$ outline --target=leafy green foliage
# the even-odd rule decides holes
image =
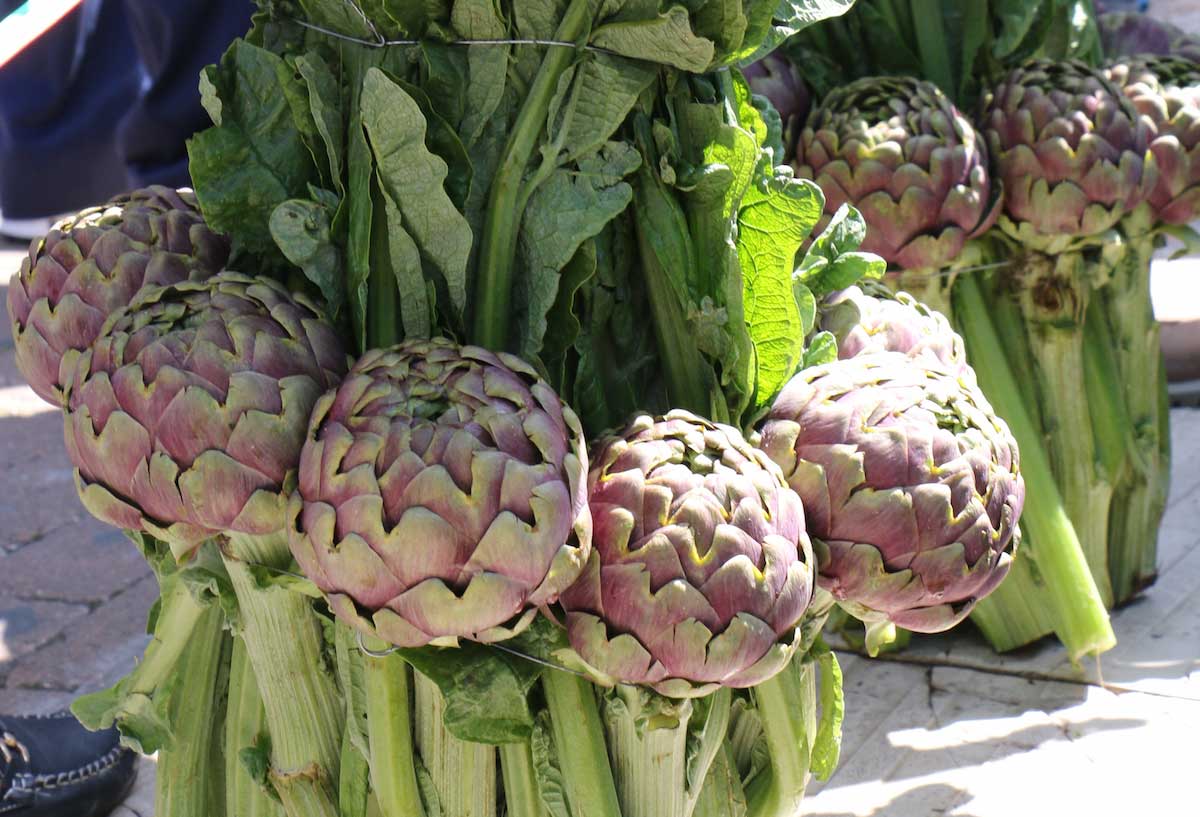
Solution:
[[[981,90],[994,84],[1008,69],[1034,56],[1055,59],[1079,58],[1094,64],[1101,58],[1099,36],[1089,0],[862,0],[840,19],[826,21],[799,34],[783,47],[818,96],[857,77],[885,75],[917,76],[934,82],[965,110],[973,110]]]
[[[264,0],[252,31],[203,76],[203,96],[215,124],[191,142],[193,182],[209,220],[236,237],[239,265],[307,280],[361,349],[408,336],[446,334],[468,340],[473,320],[500,344],[539,362],[565,391],[609,395],[591,414],[601,423],[618,423],[629,409],[646,406],[656,342],[637,297],[645,293],[625,216],[636,208],[633,178],[646,159],[630,127],[637,110],[686,139],[654,147],[671,155],[649,170],[676,176],[665,183],[689,221],[700,289],[677,302],[681,324],[703,337],[704,354],[712,358],[700,408],[733,416],[752,388],[753,354],[743,323],[734,239],[736,204],[761,162],[767,127],[744,112],[748,92],[731,118],[712,82],[700,81],[696,108],[686,111],[687,72],[702,73],[734,62],[820,19],[846,12],[852,0],[707,0],[681,5],[575,0],[448,0],[419,4],[381,0],[360,3],[362,14],[341,0]],[[534,38],[586,43],[589,50],[501,43],[464,47],[458,41]],[[419,44],[374,48],[299,25],[297,19],[358,40],[417,39]],[[681,123],[658,102],[666,93],[679,97]],[[597,339],[594,330],[638,327],[615,340]],[[686,277],[670,255],[660,260],[670,276]]]

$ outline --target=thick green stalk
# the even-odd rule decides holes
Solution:
[[[753,688],[754,699],[759,713],[770,756],[770,771],[762,773],[752,781],[747,792],[749,817],[793,817],[798,814],[808,781],[813,747],[817,732],[817,672],[814,664],[798,657],[783,671]]]
[[[1066,513],[1040,435],[1029,418],[975,276],[963,276],[955,287],[961,327],[980,384],[999,415],[1005,419],[1019,446],[1027,499],[1020,524],[1032,534],[1017,553],[1016,562],[1031,560],[1047,591],[1043,598],[1054,628],[1074,661],[1085,654],[1097,654],[1112,648],[1116,642],[1104,604],[1091,574],[1074,529]],[[1003,604],[1006,582],[978,606]]]
[[[562,75],[576,60],[575,51],[567,48],[548,48],[510,133],[490,190],[487,212],[480,241],[479,262],[476,279],[473,342],[490,349],[505,349],[508,344],[512,309],[510,305],[517,240],[522,216],[517,203],[522,199],[525,172],[545,127],[550,106]],[[570,0],[563,13],[553,39],[562,42],[577,42],[588,32],[594,11],[594,0]]]
[[[671,405],[690,410],[704,416],[712,416],[710,391],[702,374],[709,369],[697,347],[693,329],[688,323],[685,304],[673,285],[670,265],[678,265],[677,275],[681,280],[689,269],[697,266],[686,217],[677,199],[658,177],[651,162],[645,160],[636,172],[634,199],[635,225],[643,274],[652,315],[656,340]],[[649,119],[639,115],[634,123],[638,146],[645,156],[652,156],[653,147]]]
[[[252,778],[241,758],[242,751],[258,746],[263,739],[268,739],[265,710],[243,638],[236,638],[233,645],[225,735],[225,796],[226,813],[232,817],[283,817],[283,810],[279,803],[267,794],[260,783]]]
[[[281,532],[263,537],[231,533],[223,557],[237,597],[243,637],[262,694],[271,741],[271,778],[289,817],[337,817],[334,787],[338,777],[344,710],[325,659],[321,624],[307,598],[281,586],[260,583],[250,565],[281,569],[291,561],[285,537]]]
[[[506,807],[506,817],[551,817],[540,795],[533,760],[530,742],[526,742],[503,744],[498,746]]]
[[[1132,431],[1128,465],[1117,484],[1111,519],[1109,557],[1116,600],[1125,601],[1154,578],[1157,534],[1166,502],[1169,474],[1170,436],[1167,418],[1167,394],[1161,371],[1160,327],[1154,317],[1149,290],[1149,274],[1155,239],[1148,236],[1129,240],[1126,251],[1106,287],[1100,293],[1102,308],[1096,320],[1099,330],[1110,332],[1109,344],[1114,353],[1120,390],[1113,395],[1121,395]]]
[[[605,708],[604,717],[622,817],[659,817],[663,815],[687,816],[686,776],[688,724],[693,710],[691,701],[678,701],[673,708],[676,718],[673,723],[656,725],[639,723],[650,693],[635,687],[621,685],[615,691],[616,699]]]
[[[416,775],[410,693],[412,686],[410,667],[398,654],[378,656],[364,655],[364,675],[367,705],[367,724],[372,782],[380,810],[384,817],[421,817],[424,812]]]
[[[903,291],[908,293],[931,309],[940,313],[953,323],[951,294],[955,276],[944,269],[924,269],[906,270],[889,272],[885,277],[885,281],[893,291]]]
[[[370,798],[370,765],[347,730],[344,735],[340,765],[338,791],[340,817],[366,817],[368,811]],[[416,817],[420,817],[420,812],[412,812]]]
[[[1108,571],[1108,518],[1113,488],[1098,459],[1084,371],[1084,319],[1092,285],[1082,253],[1070,253],[1052,257],[1027,255],[1019,272],[1019,299],[1037,380],[1037,394],[1024,394],[1025,402],[1036,401],[1040,408],[1042,434],[1065,509],[1072,522],[1097,587],[1107,607],[1112,605],[1112,591]],[[1026,362],[1010,358],[1010,365]]]
[[[436,790],[444,817],[496,817],[498,802],[496,766],[496,751],[494,746],[464,741],[451,734],[444,725],[443,717],[445,702],[436,684],[418,672],[415,676],[415,700],[416,746]]]
[[[177,817],[222,817],[226,814],[222,779],[224,770],[215,762],[212,744],[220,738],[221,713],[227,677],[224,669],[229,659],[228,640],[223,631],[223,617],[219,607],[208,606],[195,622],[175,673],[167,684],[169,719],[173,735],[170,745],[160,749],[156,773],[155,814]]]
[[[152,638],[136,668],[114,687],[79,698],[72,706],[72,710],[81,723],[91,730],[107,729],[116,723],[125,731],[139,732],[133,722],[152,706],[151,701],[157,692],[171,677],[198,626],[211,626],[206,614],[210,606],[199,603],[178,574],[171,574],[161,580],[161,603]],[[158,746],[143,746],[148,751],[155,751]],[[124,723],[128,718],[130,722],[128,731]]]
[[[573,817],[622,817],[593,686],[588,680],[566,671],[551,670],[543,674],[542,685],[551,719],[554,742]]]

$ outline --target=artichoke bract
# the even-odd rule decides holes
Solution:
[[[1200,217],[1200,67],[1193,61],[1177,57],[1144,56],[1119,60],[1106,67],[1107,77],[1123,92],[1150,127],[1149,151],[1155,162],[1157,178],[1146,199],[1155,220],[1175,225],[1184,225]]]
[[[562,597],[571,645],[585,663],[602,675],[617,682],[647,685],[672,698],[708,694],[720,686],[743,687],[760,683],[785,667],[795,645],[795,630],[812,597],[814,581],[812,548],[806,533],[804,509],[798,496],[787,486],[778,468],[734,429],[676,410],[660,419],[640,414],[620,435],[601,439],[595,449],[587,484],[594,526],[594,549],[582,577]]]
[[[789,485],[801,496],[818,560],[819,583],[846,609],[867,624],[869,644],[885,637],[893,624],[921,632],[939,632],[961,622],[977,601],[997,586],[1010,568],[1024,492],[1017,447],[1004,422],[995,416],[982,393],[928,360],[892,352],[862,355],[801,371],[782,389],[761,430],[761,447],[782,469]]]
[[[65,437],[83,503],[97,517],[121,528],[144,531],[169,542],[177,558],[184,558],[205,539],[227,531],[265,535],[283,527],[284,481],[297,466],[310,412],[320,395],[339,381],[348,364],[341,342],[316,306],[271,281],[226,271],[206,280],[144,290],[128,308],[115,312],[92,347],[79,357],[66,389]]]
[[[860,210],[869,227],[860,251],[877,253],[895,268],[914,269],[946,266],[958,256],[967,240],[989,228],[996,210],[984,144],[971,123],[933,83],[905,77],[867,77],[830,92],[811,113],[797,145],[794,166],[798,177],[815,180],[826,196],[825,213],[819,232],[842,204],[849,203]]]
[[[577,578],[591,548],[591,524],[586,497],[587,456],[582,429],[575,414],[528,364],[510,355],[436,339],[408,341],[387,349],[367,351],[336,391],[323,396],[315,408],[301,459],[298,488],[288,506],[289,545],[304,571],[326,595],[334,612],[361,631],[402,647],[455,644],[459,638],[485,642],[506,639],[527,627],[540,606],[548,605]]]
[[[102,206],[87,209],[55,225],[48,235],[33,242],[20,270],[9,286],[8,302],[17,366],[39,397],[61,406],[63,377],[74,366],[74,358],[95,340],[108,316],[119,307],[125,307],[144,286],[158,286],[207,278],[224,267],[230,252],[230,239],[206,226],[191,191],[155,186],[119,196]]]
[[[1005,233],[1028,248],[1058,254],[1107,230],[1144,198],[1154,182],[1153,166],[1147,162],[1148,129],[1119,91],[1102,73],[1078,61],[1033,60],[1012,71],[989,96],[982,124],[997,176],[1005,187],[1004,211],[997,224]]]
[[[837,341],[839,358],[844,359],[881,352],[899,352],[911,357],[925,357],[939,364],[949,372],[974,384],[976,375],[967,362],[964,340],[952,328],[945,316],[921,303],[905,292],[869,294],[857,285],[828,296],[821,305],[819,329],[832,333]]]

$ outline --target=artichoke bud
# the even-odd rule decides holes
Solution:
[[[814,561],[799,497],[787,487],[778,468],[736,430],[678,410],[660,418],[639,415],[620,433],[597,442],[587,484],[594,525],[593,551],[581,578],[562,597],[570,643],[581,660],[604,682],[648,685],[667,697],[682,698],[708,694],[721,686],[746,687],[767,679],[785,667],[797,645],[797,627],[812,598]]]
[[[912,357],[925,357],[972,384],[976,383],[974,370],[968,365],[964,341],[952,328],[945,316],[921,303],[905,292],[893,293],[878,282],[865,282],[828,295],[820,308],[819,328],[834,335],[841,360],[879,352],[899,352]]]
[[[1167,224],[1186,225],[1200,216],[1200,67],[1190,60],[1177,57],[1145,55],[1120,59],[1109,64],[1105,70],[1107,76],[1131,102],[1150,132],[1149,153],[1154,165],[1155,177],[1146,199],[1153,219]]]
[[[797,177],[815,180],[826,196],[824,215],[814,234],[819,234],[842,205],[848,203],[859,209],[869,228],[860,250],[881,255],[894,270],[943,268],[959,257],[967,240],[989,229],[999,211],[999,192],[990,181],[985,143],[969,121],[933,83],[902,77],[867,77],[831,91],[811,113],[798,141],[794,163]]]
[[[156,186],[124,194],[101,206],[90,208],[56,224],[46,236],[33,242],[17,276],[12,279],[7,296],[18,368],[37,394],[58,407],[63,403],[62,390],[79,354],[94,342],[106,320],[116,309],[127,306],[142,288],[204,279],[223,269],[230,252],[230,239],[206,226],[192,191]]]
[[[283,529],[286,481],[298,465],[309,414],[320,395],[339,381],[347,362],[341,343],[317,306],[270,281],[225,271],[206,280],[144,290],[129,306],[114,313],[91,348],[80,355],[66,385],[65,438],[83,503],[98,518],[123,528],[146,532],[169,542],[177,558],[185,559],[205,540],[228,531],[263,536]]]
[[[591,548],[591,519],[586,499],[587,454],[580,420],[526,362],[510,355],[435,339],[406,341],[392,348],[368,351],[355,364],[339,388],[321,398],[314,409],[300,463],[298,488],[288,505],[288,542],[302,569],[326,595],[334,612],[361,632],[402,647],[457,644],[458,638],[490,643],[518,634],[580,574]]]
[[[817,552],[819,583],[850,613],[867,623],[873,641],[885,638],[890,624],[922,632],[939,632],[963,620],[977,601],[996,587],[1010,568],[1024,492],[1015,440],[978,389],[927,355],[911,356],[896,351],[870,353],[801,371],[782,389],[761,429],[761,448],[780,466],[789,485],[801,496]]]
[[[997,225],[1017,242],[1036,250],[1057,254],[1082,245],[1100,243],[1105,233],[1146,198],[1159,174],[1147,151],[1151,129],[1116,87],[1102,73],[1078,61],[1032,60],[1013,70],[988,97],[983,129],[994,164],[994,175],[1003,182],[1005,191],[1004,211]]]

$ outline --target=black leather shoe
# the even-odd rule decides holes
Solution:
[[[119,745],[117,731],[89,732],[68,712],[53,715],[20,717],[0,715],[0,817],[102,817],[109,814],[126,796],[136,776],[135,754]]]

